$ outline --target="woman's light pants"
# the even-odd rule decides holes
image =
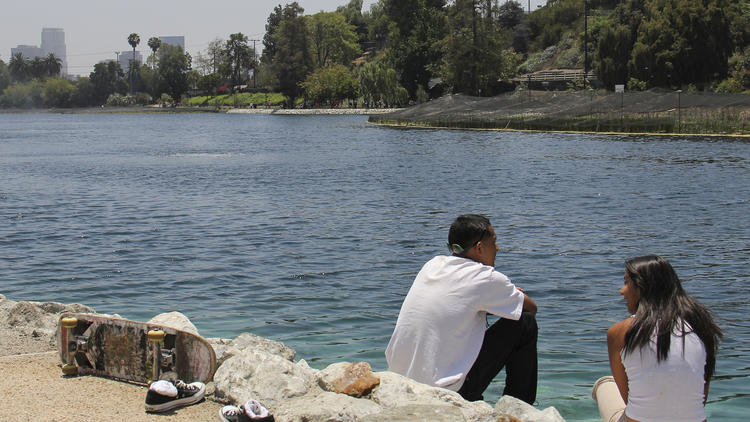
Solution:
[[[592,397],[597,404],[603,422],[626,422],[625,411],[626,405],[623,400],[612,376],[606,376],[597,380],[592,389]]]

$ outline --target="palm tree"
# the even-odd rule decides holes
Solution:
[[[133,94],[133,77],[134,65],[136,65],[135,60],[135,50],[136,46],[140,43],[140,36],[136,33],[131,33],[127,39],[129,43],[133,49],[133,53],[131,59],[129,67],[130,77],[130,93]]]
[[[23,56],[20,52],[13,55],[8,63],[10,74],[14,81],[21,82],[25,81],[28,78],[30,69],[29,68],[29,64]]]
[[[50,77],[59,76],[62,66],[62,60],[56,56],[52,52],[48,56],[43,59],[44,65],[45,63],[46,72]]]
[[[33,58],[29,63],[28,61],[29,67],[29,73],[32,78],[41,79],[45,79],[47,76],[47,71],[46,64],[43,58],[37,56]]]
[[[155,37],[150,37],[147,43],[150,48],[151,48],[152,52],[152,60],[153,66],[155,69],[156,59],[156,53],[158,49],[159,49],[161,45],[161,41],[159,38]]]

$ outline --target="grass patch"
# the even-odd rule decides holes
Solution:
[[[238,93],[234,95],[230,94],[211,96],[201,96],[191,97],[188,101],[186,105],[194,107],[206,106],[217,107],[241,107],[245,108],[254,105],[261,106],[265,105],[276,106],[280,106],[284,101],[284,96],[280,93]]]

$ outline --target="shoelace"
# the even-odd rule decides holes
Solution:
[[[181,380],[177,380],[174,384],[178,390],[178,391],[189,394],[193,394],[194,392],[198,390],[198,387],[194,385],[187,384]]]
[[[244,413],[244,409],[241,407],[233,407],[224,411],[224,416],[235,417],[237,417]]]

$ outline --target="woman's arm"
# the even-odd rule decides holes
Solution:
[[[608,352],[611,371],[623,400],[627,405],[628,399],[628,378],[623,364],[621,358],[621,352],[625,343],[625,335],[631,324],[631,319],[629,318],[615,324],[608,330],[607,337]]]

